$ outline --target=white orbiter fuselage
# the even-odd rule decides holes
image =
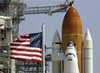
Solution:
[[[78,60],[76,50],[74,45],[72,44],[74,43],[71,43],[67,46],[64,59],[64,73],[79,73]]]

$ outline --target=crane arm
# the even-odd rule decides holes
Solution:
[[[62,7],[62,5],[55,5],[53,6],[42,6],[38,7],[40,6],[32,7],[28,7],[24,10],[24,14],[48,14],[51,9],[56,8]],[[58,12],[66,12],[67,9],[65,9],[57,11]],[[55,12],[54,11],[54,13],[55,13]]]
[[[42,6],[38,7],[40,6],[34,7],[27,7],[25,11],[24,10],[24,14],[47,14],[52,15],[52,13],[61,12],[66,12],[67,8],[73,4],[74,2],[74,0],[66,0],[66,2],[64,4],[52,6]]]

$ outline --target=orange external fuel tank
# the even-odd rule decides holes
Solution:
[[[82,73],[82,25],[80,17],[78,13],[74,7],[72,6],[71,6],[66,13],[66,14],[63,21],[62,28],[62,51],[65,52],[66,51],[67,43],[68,45],[69,41],[73,41],[76,45],[75,47],[76,47],[78,58],[78,62],[80,73]]]

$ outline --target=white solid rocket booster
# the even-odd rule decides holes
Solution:
[[[91,36],[89,30],[87,29],[85,34],[83,43],[84,45],[83,44],[84,52],[84,73],[93,73],[93,45]]]
[[[57,29],[54,35],[54,37],[52,43],[52,53],[57,54],[59,54],[61,51],[61,40],[58,32]],[[61,73],[61,61],[52,61],[52,73]]]

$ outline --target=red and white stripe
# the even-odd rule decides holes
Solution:
[[[40,48],[34,47],[29,47],[30,43],[30,39],[26,38],[29,36],[27,35],[28,36],[23,35],[25,36],[20,36],[20,38],[19,38],[12,43],[10,44],[11,54],[11,58],[19,60],[21,60],[33,62],[35,61],[36,62],[41,62],[42,60],[42,50]]]

